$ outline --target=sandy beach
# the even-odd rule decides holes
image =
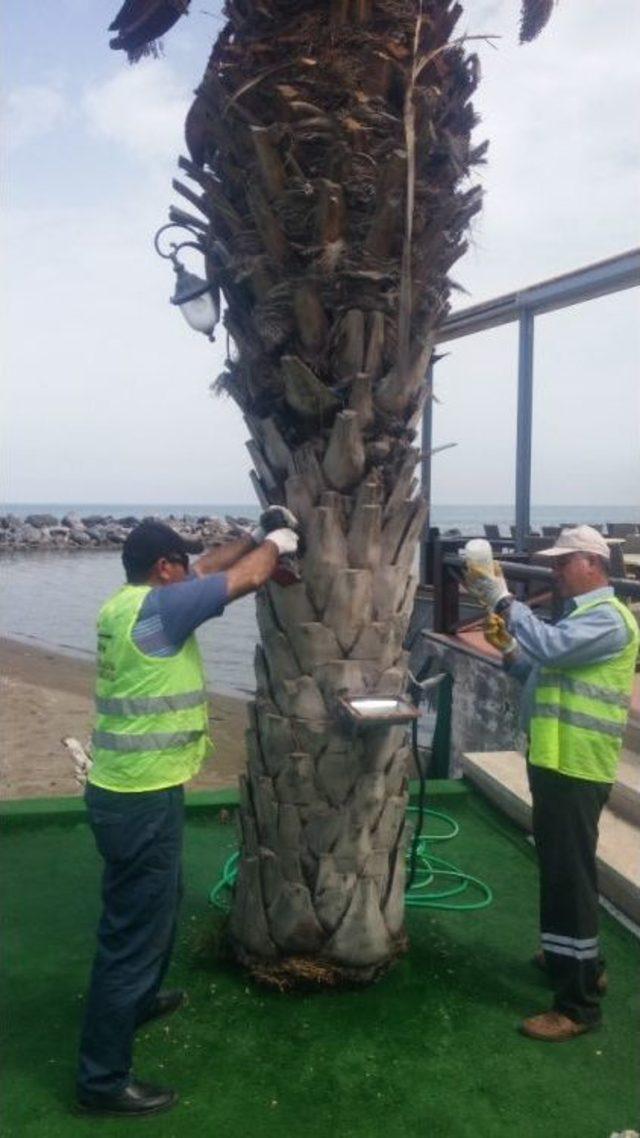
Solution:
[[[0,638],[0,689],[2,701],[2,747],[0,755],[0,798],[9,799],[80,794],[72,773],[72,763],[68,752],[60,741],[63,736],[71,735],[86,743],[90,735],[93,712],[93,662],[7,638]],[[210,698],[212,736],[216,744],[216,753],[208,765],[190,785],[192,789],[217,789],[236,785],[238,772],[242,770],[245,761],[244,732],[246,724],[246,702],[239,698],[213,694]]]

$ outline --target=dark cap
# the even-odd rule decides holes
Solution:
[[[124,543],[122,551],[122,559],[128,581],[140,581],[146,579],[156,563],[161,557],[183,559],[186,566],[189,553],[202,551],[202,544],[199,540],[191,541],[186,540],[170,526],[162,522],[153,520],[145,520],[130,531]]]

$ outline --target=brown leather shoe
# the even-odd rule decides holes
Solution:
[[[547,968],[545,954],[543,949],[538,949],[531,959],[531,963],[541,971],[546,972]],[[608,988],[608,975],[605,969],[597,978],[596,985],[598,995],[602,996],[606,995]]]
[[[521,1033],[531,1038],[548,1042],[562,1042],[571,1040],[599,1026],[598,1024],[591,1024],[579,1023],[556,1011],[552,1010],[523,1020],[520,1026]]]

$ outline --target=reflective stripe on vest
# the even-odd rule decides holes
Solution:
[[[153,732],[137,735],[112,733],[103,731],[95,730],[92,735],[92,746],[98,748],[123,753],[154,751],[161,751],[183,747],[201,738],[205,732],[196,730],[170,733]]]
[[[570,710],[557,703],[534,704],[534,716],[539,717],[557,719],[563,722],[583,729],[595,731],[621,738],[624,734],[625,723],[615,723],[592,715]]]
[[[103,698],[96,696],[95,701],[96,708],[102,715],[119,715],[127,717],[165,712],[171,712],[199,706],[206,697],[205,689],[198,689],[193,691],[173,695],[140,697],[112,698]]]
[[[630,694],[620,693],[596,684],[583,682],[563,673],[559,673],[554,676],[554,686],[566,691],[571,692],[625,709],[630,707]],[[540,686],[544,686],[542,681]]]
[[[631,698],[639,637],[638,626],[630,611],[613,595],[580,605],[567,619],[572,620],[591,609],[603,604],[609,604],[618,612],[628,632],[628,641],[622,649],[609,659],[572,667],[545,667],[540,670],[537,681],[530,727],[529,759],[532,764],[572,777],[607,783],[614,782]]]

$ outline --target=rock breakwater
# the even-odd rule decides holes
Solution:
[[[22,518],[12,514],[0,515],[0,552],[47,550],[55,550],[72,552],[120,548],[132,528],[144,520],[152,520],[152,515],[145,517],[101,515],[96,514],[83,517],[71,512],[59,518],[47,513],[40,514],[34,513]],[[221,518],[213,516],[170,515],[162,518],[153,518],[171,526],[191,544],[193,553],[233,539],[256,523],[245,517],[229,517]]]

